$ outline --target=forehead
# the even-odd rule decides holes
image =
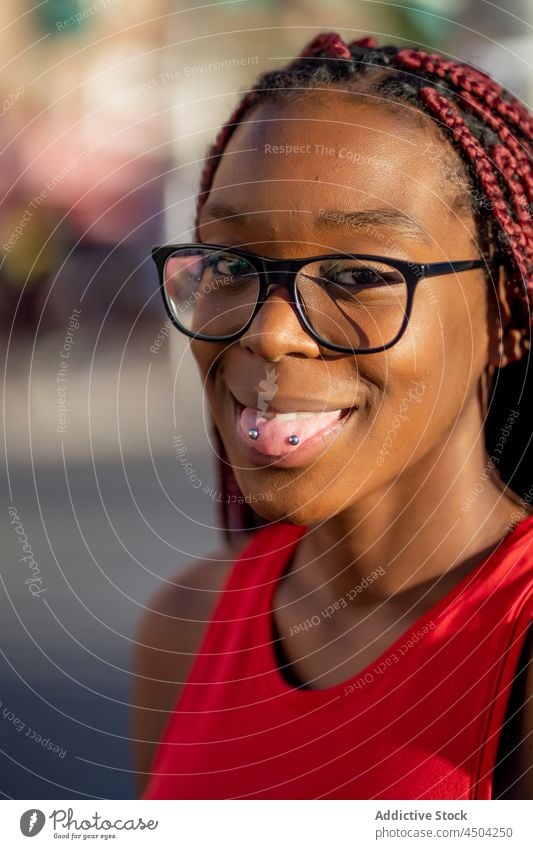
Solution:
[[[232,135],[217,168],[209,196],[200,216],[200,223],[223,217],[227,218],[227,224],[268,227],[274,237],[277,228],[287,233],[287,226],[311,231],[323,209],[350,210],[384,210],[405,215],[419,224],[431,240],[446,221],[451,227],[457,220],[456,193],[450,189],[449,170],[461,171],[460,159],[429,116],[409,104],[390,103],[374,95],[354,95],[329,92],[306,93],[285,102],[265,101],[250,109]],[[223,216],[219,213],[236,208],[251,214],[247,218]]]

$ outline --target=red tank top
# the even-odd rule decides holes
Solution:
[[[306,528],[287,524],[268,525],[257,530],[232,567],[196,657],[157,748],[144,799],[490,799],[497,748],[513,678],[529,624],[533,621],[533,519],[533,515],[520,522],[489,557],[476,567],[373,662],[342,683],[321,690],[293,687],[280,672],[273,643],[272,602],[276,586]]]

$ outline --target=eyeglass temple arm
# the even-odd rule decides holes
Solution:
[[[425,264],[420,266],[423,277],[430,277],[439,276],[455,272],[460,272],[478,268],[487,267],[486,260],[467,260],[469,261],[449,262],[445,262]]]

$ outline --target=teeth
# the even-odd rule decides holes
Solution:
[[[263,412],[257,411],[261,418],[270,419],[276,418],[280,421],[290,421],[298,419],[306,419],[314,417],[318,414],[317,413],[304,411],[285,413]]]

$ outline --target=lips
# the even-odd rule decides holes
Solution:
[[[274,398],[266,401],[264,414],[268,417],[278,414],[285,414],[289,415],[300,413],[308,414],[330,412],[349,409],[354,405],[350,403],[336,406],[325,400],[323,401],[316,395],[312,398],[293,395],[283,395],[276,391]],[[230,392],[235,402],[241,406],[257,410],[258,391],[252,392],[242,388],[237,389],[233,388]]]
[[[293,410],[279,413],[268,405],[268,410],[262,411],[250,406],[245,406],[230,393],[234,404],[236,436],[241,448],[251,461],[260,465],[272,465],[283,468],[297,467],[312,462],[339,435],[357,406],[327,410]],[[287,398],[276,398],[277,406],[287,406]],[[257,438],[252,439],[249,434],[250,428],[255,428],[258,432]],[[299,438],[296,446],[288,441],[293,434]],[[316,400],[308,405],[316,404]]]

